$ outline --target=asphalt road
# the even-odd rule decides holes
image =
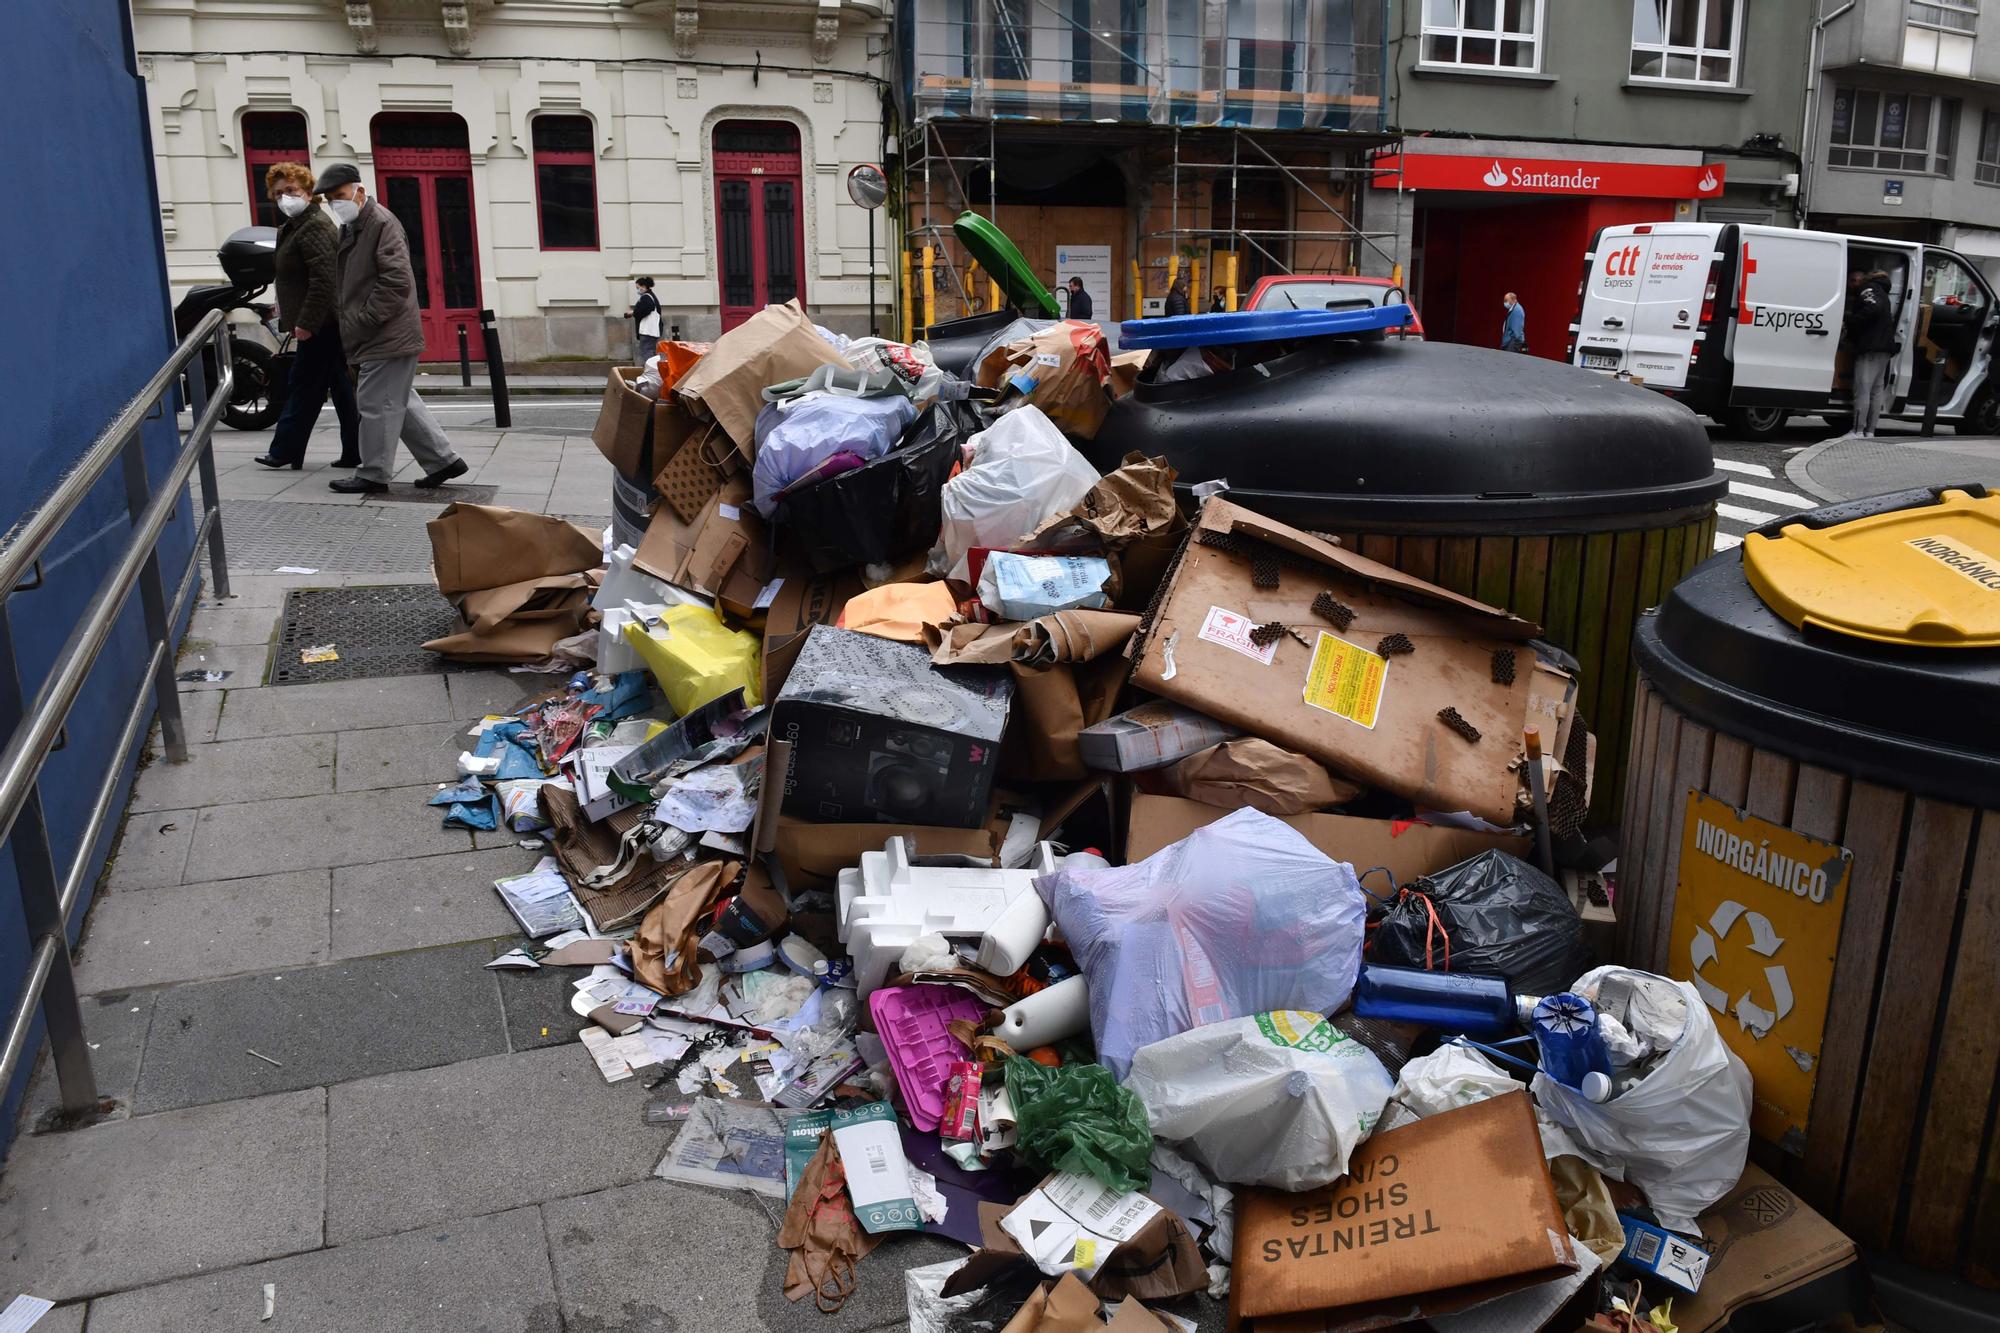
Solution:
[[[1738,546],[1746,533],[1778,516],[1819,503],[1793,486],[1785,477],[1784,464],[1790,456],[1827,437],[1828,429],[1818,418],[1802,418],[1787,427],[1774,441],[1760,443],[1731,438],[1722,426],[1711,424],[1709,430],[1717,466],[1730,475],[1731,491],[1719,507],[1717,550]],[[522,396],[512,399],[513,428],[534,433],[588,434],[595,422],[600,404],[595,396]],[[492,427],[492,406],[483,400],[439,397],[431,401],[432,410],[446,427]],[[1909,429],[1892,425],[1884,427],[1884,434]]]

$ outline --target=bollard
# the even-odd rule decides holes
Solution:
[[[462,387],[471,387],[471,367],[467,327],[462,322],[457,325],[458,345]]]
[[[479,314],[494,408],[494,426],[502,428],[511,427],[511,414],[505,368],[493,310],[481,310]]]

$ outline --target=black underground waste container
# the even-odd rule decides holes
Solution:
[[[1232,500],[1295,526],[1333,534],[1364,555],[1533,620],[1581,663],[1580,706],[1599,742],[1592,819],[1608,824],[1619,810],[1633,680],[1628,648],[1634,620],[1711,551],[1717,502],[1727,491],[1700,420],[1685,407],[1653,392],[1538,358],[1443,343],[1320,338],[1261,364],[1184,382],[1141,385],[1114,403],[1096,439],[1080,447],[1101,471],[1132,450],[1165,455],[1180,472],[1179,486],[1224,478]]]
[[[1906,492],[1824,508],[1771,523],[1687,576],[1636,628],[1638,692],[1615,905],[1624,961],[1695,983],[1757,1083],[1753,1128],[1791,1187],[1866,1248],[2000,1290],[2000,1041],[2000,738],[2000,496],[1973,486]]]

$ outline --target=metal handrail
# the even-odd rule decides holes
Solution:
[[[0,546],[0,732],[9,738],[0,752],[0,835],[13,853],[28,932],[34,943],[21,992],[0,1033],[0,1090],[8,1086],[28,1046],[37,1007],[45,1017],[65,1111],[82,1114],[96,1109],[97,1097],[67,943],[67,919],[82,890],[99,836],[114,813],[125,767],[143,743],[149,718],[157,714],[169,762],[183,762],[188,756],[173,665],[173,632],[197,586],[202,549],[207,548],[217,597],[230,594],[211,436],[234,390],[228,333],[221,311],[208,314],[38,505],[12,528]],[[24,704],[8,600],[42,586],[21,581],[116,459],[122,462],[132,535],[119,561],[88,602],[30,703]],[[135,586],[140,590],[150,642],[148,661],[68,868],[57,873],[38,786],[41,771]],[[185,376],[193,423],[172,465],[156,485],[147,469],[141,428]],[[187,566],[178,575],[171,605],[167,600],[156,547],[198,466],[203,499]]]

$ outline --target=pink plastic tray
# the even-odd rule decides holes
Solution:
[[[948,1033],[946,1024],[957,1019],[979,1020],[988,1007],[968,992],[949,986],[880,987],[867,997],[870,1012],[903,1095],[905,1107],[915,1128],[933,1132],[940,1126],[946,1101],[945,1085],[951,1063],[970,1058],[969,1048]]]

